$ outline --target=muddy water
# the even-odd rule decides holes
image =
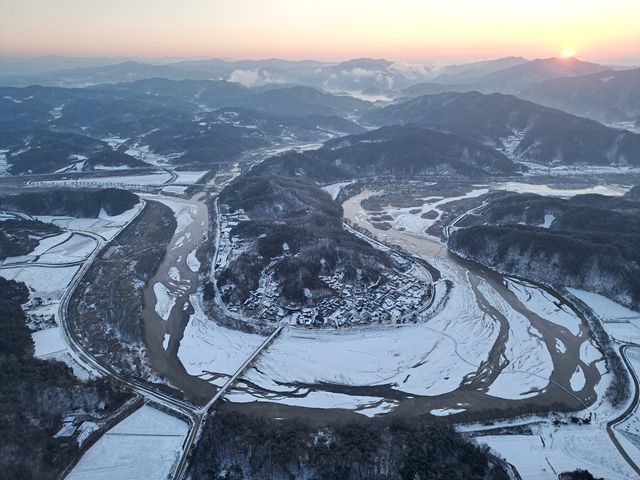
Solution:
[[[398,409],[405,412],[413,407],[409,404],[416,404],[424,408],[426,403],[430,408],[450,407],[458,403],[468,403],[471,410],[475,406],[490,406],[502,408],[521,402],[543,405],[561,402],[577,409],[593,403],[596,399],[595,387],[601,378],[596,366],[585,364],[580,358],[580,346],[590,339],[584,324],[577,336],[560,326],[542,318],[526,308],[505,285],[503,277],[473,262],[466,261],[448,253],[445,245],[429,236],[391,230],[378,230],[369,223],[361,206],[363,200],[378,193],[366,190],[344,202],[343,206],[345,218],[365,229],[378,239],[401,247],[410,254],[427,260],[436,259],[440,262],[446,262],[449,267],[467,272],[479,309],[491,316],[499,324],[499,333],[487,359],[467,359],[478,364],[476,375],[465,381],[461,388],[453,392],[428,399],[413,399],[402,404]],[[504,364],[503,354],[508,336],[508,320],[478,292],[477,285],[482,281],[487,282],[514,310],[527,318],[533,327],[539,331],[553,361],[553,369],[549,384],[542,394],[525,400],[505,400],[485,395],[486,390],[496,378]],[[586,386],[578,393],[573,392],[570,385],[570,379],[578,365],[583,369],[586,379]],[[563,354],[556,350],[556,339],[561,340],[567,349]],[[545,288],[551,294],[563,300],[557,293]]]
[[[177,357],[178,347],[190,315],[193,311],[188,297],[196,292],[198,285],[198,273],[191,270],[186,262],[187,256],[197,248],[206,238],[208,230],[208,210],[202,199],[205,194],[197,194],[193,199],[185,199],[172,197],[152,196],[147,198],[161,202],[174,209],[179,210],[178,227],[169,245],[164,259],[155,275],[150,281],[144,293],[144,304],[143,317],[145,325],[145,339],[151,366],[158,375],[164,378],[172,385],[182,390],[188,399],[197,402],[201,402],[211,397],[215,390],[214,386],[203,380],[188,374]],[[177,299],[166,321],[156,311],[157,298],[153,286],[161,282]]]

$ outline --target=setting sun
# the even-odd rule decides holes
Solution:
[[[562,57],[565,58],[569,58],[574,56],[575,55],[575,51],[573,48],[569,47],[565,48],[564,48],[562,52]]]

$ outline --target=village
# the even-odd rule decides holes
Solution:
[[[313,302],[309,291],[309,301],[305,304],[284,301],[280,294],[280,286],[273,276],[273,267],[290,253],[288,245],[283,243],[283,255],[276,257],[262,270],[258,286],[242,304],[232,301],[225,304],[229,311],[252,319],[319,328],[336,328],[377,324],[419,323],[422,314],[430,304],[434,292],[430,276],[424,267],[395,254],[394,259],[400,267],[395,274],[367,285],[355,285],[343,278],[345,273],[339,271],[330,276],[324,275],[319,277],[333,293]],[[220,235],[215,269],[222,269],[249,247],[248,243],[231,234],[233,227],[250,220],[243,210],[220,215]]]

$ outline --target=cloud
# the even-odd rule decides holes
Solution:
[[[414,79],[429,76],[430,68],[426,66],[417,64],[401,63],[393,63],[389,68],[393,71],[397,72],[410,79]]]
[[[274,76],[266,70],[257,69],[253,70],[245,70],[239,69],[232,72],[227,81],[239,83],[247,87],[257,86],[269,84],[281,84],[285,83],[285,79]]]

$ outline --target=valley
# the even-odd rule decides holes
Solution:
[[[561,83],[579,82],[581,95],[589,95],[594,79],[610,74],[623,89],[633,77],[589,62],[512,58],[408,76],[391,62],[362,59],[339,64],[287,65],[300,84],[243,85],[227,64],[219,78],[145,78],[80,87],[0,86],[0,275],[4,289],[6,336],[0,362],[15,362],[7,369],[12,398],[5,417],[28,424],[34,459],[0,445],[21,462],[15,471],[29,478],[140,478],[241,479],[330,478],[392,480],[424,478],[424,464],[450,469],[437,478],[553,479],[582,468],[601,478],[630,479],[640,474],[640,422],[638,415],[640,322],[639,241],[640,134],[611,125],[634,120],[634,105],[590,114],[560,101]],[[370,89],[359,91],[351,67],[372,72]],[[39,406],[21,417],[20,401],[31,394]],[[105,72],[76,72],[90,83],[93,76],[109,80]],[[40,78],[70,83],[53,72]],[[52,368],[51,386],[39,372]],[[19,382],[21,373],[41,391]]]

